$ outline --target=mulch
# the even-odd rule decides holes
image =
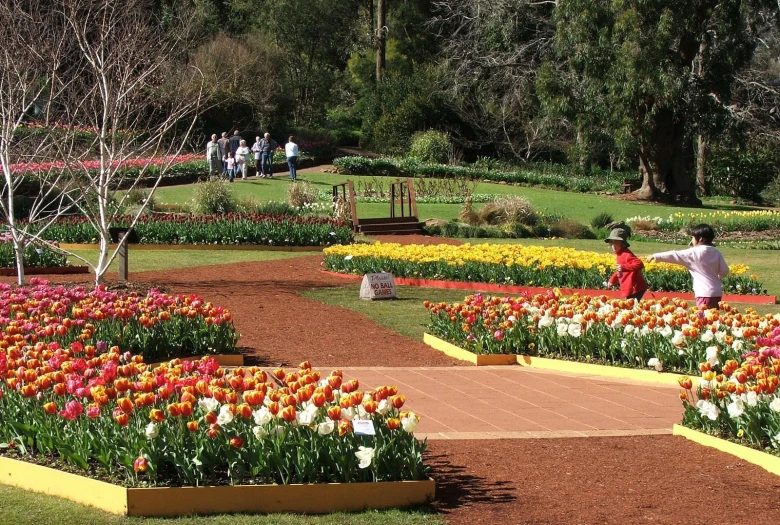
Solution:
[[[725,454],[670,436],[529,440],[431,441],[426,455],[437,483],[436,509],[452,524],[587,523],[709,523],[726,520],[731,523],[774,523],[780,511],[780,478]],[[416,341],[383,328],[362,315],[343,308],[325,305],[298,295],[301,290],[344,285],[346,281],[320,273],[321,255],[290,259],[185,269],[174,272],[148,272],[133,275],[135,285],[111,284],[133,290],[155,285],[172,293],[195,293],[232,310],[247,363],[271,366],[294,365],[308,359],[317,367],[360,366],[451,366],[461,364]],[[58,276],[51,281],[84,282],[86,276]],[[419,241],[405,235],[401,242]]]

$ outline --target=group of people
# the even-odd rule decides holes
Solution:
[[[707,224],[700,224],[690,228],[689,232],[691,236],[690,247],[686,249],[656,253],[645,258],[649,262],[663,262],[685,266],[689,271],[693,280],[693,290],[697,306],[701,309],[717,309],[723,294],[722,279],[728,275],[729,269],[722,255],[713,245],[715,234],[713,228]],[[630,233],[626,227],[615,227],[604,241],[610,244],[616,257],[617,269],[605,284],[609,286],[619,286],[623,297],[640,300],[649,287],[643,277],[644,262],[629,250],[628,238]]]
[[[271,138],[270,133],[265,133],[262,138],[258,136],[251,149],[247,146],[247,142],[240,135],[239,131],[235,130],[233,136],[229,137],[227,132],[223,132],[220,139],[214,133],[206,147],[206,157],[209,164],[209,174],[213,176],[221,176],[232,182],[240,175],[243,180],[247,179],[250,156],[253,152],[257,178],[266,178],[273,179],[273,159],[275,151],[279,146],[277,142]],[[290,136],[285,146],[285,153],[290,175],[290,180],[295,182],[297,175],[297,166],[299,155],[298,145],[294,141],[296,137]]]

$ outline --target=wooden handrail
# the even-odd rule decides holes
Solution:
[[[358,221],[356,209],[356,201],[353,181],[349,180],[349,181],[332,186],[332,200],[335,204],[340,197],[345,202],[349,202],[351,218],[353,229],[357,230],[358,225]]]
[[[408,178],[405,180],[398,180],[391,183],[390,186],[391,199],[390,204],[390,218],[396,218],[396,203],[400,203],[400,217],[407,217],[407,210],[405,204],[408,204],[408,216],[413,217],[417,217],[418,209],[417,211],[416,196],[412,179]]]

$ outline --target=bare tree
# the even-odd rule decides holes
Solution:
[[[529,158],[534,151],[567,131],[565,124],[539,117],[534,85],[539,67],[543,60],[553,53],[555,26],[552,15],[555,3],[527,0],[434,0],[436,15],[431,23],[437,30],[442,40],[442,55],[445,73],[443,87],[453,107],[465,121],[481,134],[483,142],[496,144],[519,158]]]
[[[183,55],[185,32],[164,31],[151,15],[150,2],[146,0],[63,0],[60,4],[71,35],[76,44],[74,59],[85,68],[63,102],[68,109],[69,121],[94,128],[97,132],[95,140],[86,146],[74,140],[59,144],[59,155],[66,159],[66,169],[79,192],[77,205],[96,231],[100,249],[97,263],[92,263],[83,257],[71,253],[94,269],[96,282],[100,282],[119,250],[119,245],[112,251],[109,229],[117,220],[128,193],[117,193],[118,189],[131,190],[142,183],[150,188],[146,199],[129,218],[129,227],[135,225],[175,158],[186,145],[202,102],[203,76],[197,68],[186,65]],[[88,168],[87,160],[99,164],[96,169]]]
[[[63,172],[50,162],[57,139],[53,125],[58,113],[57,100],[72,78],[78,74],[67,59],[68,41],[64,21],[51,7],[51,3],[38,0],[22,0],[0,3],[0,135],[0,162],[4,184],[0,208],[14,245],[18,285],[24,283],[24,253],[31,236],[46,229],[71,202],[69,196],[71,189]],[[22,218],[16,201],[23,197],[27,202]]]

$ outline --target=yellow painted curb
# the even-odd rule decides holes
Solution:
[[[215,354],[213,356],[221,367],[232,366],[244,366],[244,356],[241,354]],[[172,360],[177,358],[168,359],[170,360],[146,364],[149,368],[153,369],[163,364],[167,364]],[[200,356],[193,356],[178,358],[184,361],[195,361],[209,356],[202,355]]]
[[[445,354],[456,359],[469,362],[478,366],[505,365],[512,365],[516,364],[516,358],[514,355],[500,354],[479,355],[456,346],[425,332],[423,339],[424,343]]]
[[[601,365],[523,355],[516,355],[517,363],[524,367],[579,374],[600,376],[669,385],[679,386],[678,379],[683,376],[678,374],[658,372],[650,370],[645,370],[625,368],[615,366]]]
[[[146,488],[127,488],[14,459],[0,457],[0,483],[32,491],[60,497],[119,515],[154,517],[173,517],[197,514],[250,513],[325,513],[406,507],[425,504],[435,497],[435,480],[365,483],[347,483],[202,487]]]
[[[773,474],[780,475],[780,457],[776,456],[719,438],[679,425],[675,424],[672,431],[673,435],[680,436],[705,446],[711,447],[761,467]]]
[[[0,483],[11,486],[31,491],[64,498],[85,505],[97,508],[114,514],[127,515],[127,489],[108,483],[10,458],[0,457]]]
[[[253,245],[210,245],[206,244],[194,245],[189,244],[185,245],[132,244],[129,248],[132,251],[138,250],[145,251],[187,250],[206,250],[253,251],[275,251],[298,252],[320,252],[328,246],[275,246]],[[98,244],[74,244],[60,243],[59,247],[67,251],[96,249],[100,248]],[[116,245],[111,244],[111,249],[115,249]]]

